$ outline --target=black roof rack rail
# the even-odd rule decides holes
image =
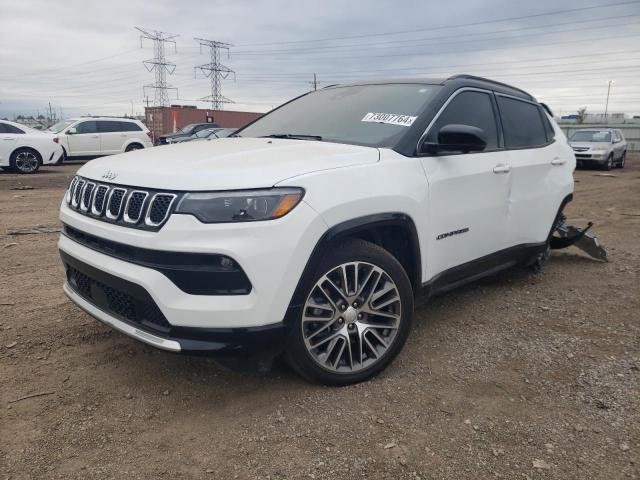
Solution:
[[[489,83],[510,89],[521,93],[525,95],[530,99],[535,99],[532,95],[525,91],[511,85],[500,82],[483,77],[466,74],[458,74],[447,78],[446,80],[467,79],[471,80],[475,80]]]

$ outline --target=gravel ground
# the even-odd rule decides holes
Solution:
[[[640,477],[640,156],[634,157],[625,168],[602,177],[597,171],[576,171],[576,196],[566,213],[572,222],[582,225],[591,219],[610,256],[610,263],[595,262],[573,249],[554,253],[541,275],[518,269],[461,288],[417,308],[413,330],[405,349],[391,367],[371,382],[339,389],[308,385],[280,364],[268,375],[244,375],[224,370],[208,359],[179,356],[155,350],[106,328],[71,304],[62,293],[63,272],[56,249],[57,233],[7,236],[8,229],[58,225],[57,209],[66,184],[78,165],[46,168],[33,177],[0,172],[0,478],[15,479],[157,478],[276,479],[323,478],[421,479],[619,479]]]

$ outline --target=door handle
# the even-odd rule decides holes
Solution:
[[[504,164],[498,164],[493,168],[493,172],[497,174],[504,173],[509,173],[511,169],[512,168],[508,165]]]
[[[99,138],[99,136],[97,135],[92,135],[91,138]]]
[[[551,162],[551,164],[557,166],[564,165],[566,162],[566,160],[558,157],[555,157]]]

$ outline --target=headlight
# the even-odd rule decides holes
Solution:
[[[220,192],[188,193],[182,198],[177,207],[176,213],[195,215],[202,223],[223,223],[267,220],[279,218],[290,212],[302,199],[304,191],[298,188],[271,188],[273,189]]]
[[[597,146],[592,148],[592,151],[599,152],[603,152],[607,150],[607,147],[601,146]]]

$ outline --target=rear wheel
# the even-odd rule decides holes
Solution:
[[[126,147],[125,152],[128,152],[145,148],[140,144],[136,143],[132,143]]]
[[[30,174],[35,173],[39,170],[42,160],[38,152],[30,148],[22,147],[13,152],[10,158],[10,165],[12,169],[22,174]]]
[[[626,151],[624,151],[619,164],[619,168],[624,168],[626,159]]]
[[[313,279],[306,287],[306,301],[292,328],[292,335],[284,355],[291,367],[307,379],[329,385],[346,385],[367,380],[381,371],[392,361],[402,348],[409,332],[413,306],[413,296],[410,282],[402,266],[389,252],[374,244],[360,240],[350,240],[334,247],[323,259]]]

